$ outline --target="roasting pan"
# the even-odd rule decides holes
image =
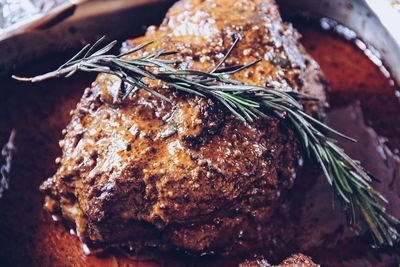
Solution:
[[[39,65],[41,58],[77,51],[85,44],[95,41],[104,34],[108,40],[122,40],[142,34],[149,25],[158,25],[167,10],[175,1],[169,0],[102,0],[70,1],[57,0],[66,4],[62,7],[27,23],[16,26],[0,34],[0,79],[24,68],[24,66]],[[277,0],[281,10],[283,17],[298,16],[306,16],[314,19],[327,18],[346,26],[354,31],[355,35],[369,45],[377,64],[380,58],[394,82],[400,85],[400,14],[390,5],[389,1],[373,0]],[[40,132],[43,136],[32,146],[46,146],[40,150],[47,150],[48,141],[62,136],[57,130],[65,126],[52,113],[60,111],[63,106],[58,109],[36,111],[44,118],[43,124],[51,124],[35,129],[27,129]],[[18,115],[0,114],[0,137],[8,135],[13,127],[24,125],[24,120],[29,120],[31,114],[22,114]],[[32,98],[30,101],[44,101],[55,98],[54,96],[36,96],[34,92],[27,92],[28,96],[21,96],[21,99]],[[43,174],[36,170],[32,163],[27,162],[22,168],[33,169],[32,176],[39,177]],[[44,158],[49,161],[55,158],[60,151],[56,148],[56,154],[42,155],[36,155],[41,159],[31,162],[37,162]],[[55,236],[50,242],[55,246],[63,240],[73,240],[68,237]],[[34,187],[36,191],[38,187],[37,181],[32,186],[29,181],[23,181],[19,188]],[[59,87],[44,91],[50,94],[58,94],[53,90],[68,90],[67,84]],[[43,199],[21,200],[31,202],[36,208],[41,206]],[[0,238],[7,239],[7,230],[2,228],[0,216],[0,235],[6,235]],[[17,146],[17,157],[23,154],[27,148]],[[13,243],[23,242],[35,245],[36,240],[18,240]],[[16,190],[11,176],[9,190]],[[70,253],[82,253],[72,250],[61,252],[64,256]],[[68,108],[73,108],[77,102],[68,103]],[[111,261],[103,266],[118,266]],[[48,128],[58,129],[50,132],[42,132]],[[43,167],[49,173],[53,173],[54,169]],[[0,96],[0,105],[7,102]],[[16,118],[22,118],[22,122],[14,123]],[[29,86],[21,85],[22,89],[29,90]],[[57,81],[50,83],[54,87],[58,86]],[[1,196],[2,189],[0,187],[0,205],[3,200]],[[0,8],[5,1],[0,0]],[[21,112],[16,106],[16,113]],[[0,82],[0,93],[3,88]],[[22,103],[29,102],[28,100],[22,100]],[[0,250],[0,266],[2,254]],[[23,133],[17,133],[18,138]],[[53,146],[48,151],[54,151]],[[5,140],[1,139],[0,146]],[[19,92],[26,92],[21,89]],[[30,266],[28,262],[25,266]]]

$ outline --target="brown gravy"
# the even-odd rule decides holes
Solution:
[[[198,258],[176,253],[135,257],[119,253],[85,257],[78,239],[67,232],[60,223],[54,223],[48,214],[42,211],[43,198],[37,189],[43,180],[54,173],[56,166],[53,162],[60,152],[57,142],[61,137],[61,131],[70,119],[69,111],[74,108],[86,86],[94,79],[94,75],[77,75],[67,80],[54,80],[32,85],[15,82],[8,78],[1,78],[0,119],[0,144],[5,144],[12,128],[17,130],[16,141],[17,151],[14,159],[10,187],[0,201],[0,266],[188,266],[235,266],[241,258],[228,258],[214,255]],[[400,104],[397,95],[398,89],[364,54],[358,47],[332,32],[324,31],[315,23],[298,20],[295,25],[303,35],[302,42],[321,66],[331,84],[330,101],[332,110],[328,114],[328,122],[337,129],[359,140],[355,145],[343,140],[342,145],[353,157],[361,160],[366,168],[382,179],[382,183],[376,185],[392,203],[388,209],[399,218],[400,210],[395,208],[400,204],[400,158],[394,153],[400,149],[400,117],[393,114],[400,114]],[[293,212],[284,224],[293,234],[293,240],[288,240],[290,248],[270,260],[274,263],[295,252],[302,252],[311,256],[317,262],[324,266],[400,266],[400,248],[382,249],[372,249],[370,236],[366,233],[356,237],[346,226],[346,221],[339,204],[333,209],[331,191],[323,176],[315,177],[312,172],[306,170],[298,177],[295,187],[285,196],[291,199],[288,205]],[[51,59],[39,59],[28,68],[20,70],[16,73],[38,73],[51,69],[67,57],[62,56],[55,62]],[[256,255],[262,255],[262,251],[255,251]]]

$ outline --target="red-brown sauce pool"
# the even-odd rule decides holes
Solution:
[[[10,188],[0,200],[0,266],[205,266],[236,266],[241,259],[212,256],[197,258],[177,253],[136,257],[118,253],[99,256],[84,256],[79,241],[67,232],[60,223],[54,223],[48,214],[42,210],[43,198],[37,190],[42,181],[53,174],[57,167],[53,160],[60,154],[58,143],[62,130],[70,119],[69,110],[74,108],[87,85],[94,79],[94,75],[78,75],[66,80],[54,80],[32,85],[20,83],[7,78],[1,78],[0,119],[0,144],[6,143],[11,129],[17,129],[16,141],[17,151],[14,158]],[[395,87],[357,46],[334,33],[322,30],[317,24],[300,20],[294,23],[303,35],[302,42],[321,66],[331,84],[330,101],[332,109],[327,118],[331,125],[359,140],[356,145],[344,141],[340,144],[354,157],[361,160],[367,168],[382,179],[382,183],[375,185],[382,190],[391,202],[390,211],[400,218],[400,211],[396,206],[400,205],[400,160],[392,151],[400,149],[400,115],[400,106]],[[285,208],[291,211],[289,215],[277,217],[285,228],[292,233],[293,238],[287,241],[287,249],[274,254],[270,259],[273,264],[295,252],[302,252],[312,256],[314,260],[324,266],[400,266],[400,248],[375,250],[371,246],[370,236],[366,233],[357,237],[348,229],[339,204],[333,209],[331,191],[323,176],[316,177],[312,172],[304,171],[299,176],[293,189],[285,195],[289,200]],[[17,72],[26,74],[37,74],[51,69],[66,58],[60,56],[56,63],[51,59],[40,59],[30,67]],[[260,256],[263,250],[254,252]]]
[[[353,41],[347,41],[341,36],[328,31],[323,30],[317,23],[311,23],[301,20],[295,23],[295,27],[301,32],[303,36],[301,41],[308,51],[317,61],[329,80],[332,91],[330,95],[330,103],[332,107],[344,106],[357,100],[361,102],[364,114],[370,125],[381,135],[390,139],[390,144],[393,149],[400,149],[400,116],[396,116],[400,111],[400,95],[399,88],[393,84],[393,81],[385,77],[380,70],[365,54],[362,50],[355,45]]]

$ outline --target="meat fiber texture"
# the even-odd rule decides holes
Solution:
[[[274,247],[277,232],[271,225],[271,216],[280,208],[280,193],[292,187],[301,158],[301,147],[292,128],[277,119],[257,119],[248,125],[236,118],[217,101],[167,88],[157,81],[148,81],[151,87],[172,100],[167,102],[141,89],[122,101],[117,97],[121,82],[113,76],[101,73],[87,90],[73,112],[71,121],[64,131],[65,137],[60,143],[62,155],[57,161],[61,165],[54,176],[45,181],[41,188],[46,195],[45,207],[52,214],[63,218],[69,227],[74,228],[82,242],[91,250],[119,246],[137,248],[154,247],[161,250],[177,249],[196,254],[239,252],[255,244],[269,244]],[[159,27],[150,27],[144,37],[128,40],[122,47],[123,52],[146,41],[155,41],[151,46],[126,57],[131,58],[161,49],[178,52],[169,58],[182,62],[177,68],[209,71],[218,64],[231,46],[236,35],[241,38],[224,66],[227,67],[263,59],[258,64],[235,74],[231,78],[245,83],[268,86],[281,90],[300,92],[321,100],[318,105],[306,105],[307,113],[319,115],[325,102],[325,83],[319,67],[298,42],[299,34],[290,24],[282,22],[276,3],[271,0],[185,0],[176,3],[169,11]]]

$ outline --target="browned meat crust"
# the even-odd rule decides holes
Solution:
[[[163,101],[141,90],[124,102],[113,101],[113,94],[120,84],[116,79],[107,75],[99,75],[91,87],[86,89],[81,101],[72,113],[72,119],[65,131],[65,137],[60,143],[62,154],[59,171],[42,185],[41,190],[46,193],[46,207],[51,213],[61,215],[76,231],[81,240],[92,249],[120,245],[155,247],[162,249],[176,248],[195,253],[229,252],[233,246],[246,247],[249,243],[273,241],[272,234],[265,234],[269,219],[276,208],[281,191],[292,186],[300,156],[298,142],[291,129],[274,119],[259,120],[250,126],[239,121],[213,100],[175,92],[153,82],[152,87],[170,98],[172,103]],[[288,24],[282,22],[276,4],[271,0],[234,1],[230,0],[185,0],[174,5],[159,28],[150,27],[145,37],[127,41],[123,50],[147,40],[157,41],[146,50],[163,48],[179,52],[173,58],[186,62],[178,67],[202,70],[210,70],[218,63],[231,45],[235,33],[242,38],[226,65],[248,63],[259,58],[265,59],[254,67],[233,75],[240,81],[303,92],[319,98],[324,102],[324,86],[318,66],[306,53],[298,41],[298,33]],[[307,111],[314,114],[321,106],[309,106]]]
[[[239,267],[318,267],[321,265],[316,264],[312,261],[311,257],[301,254],[295,254],[288,258],[278,265],[270,265],[267,260],[262,259],[251,261],[246,261],[240,264],[239,263]]]

